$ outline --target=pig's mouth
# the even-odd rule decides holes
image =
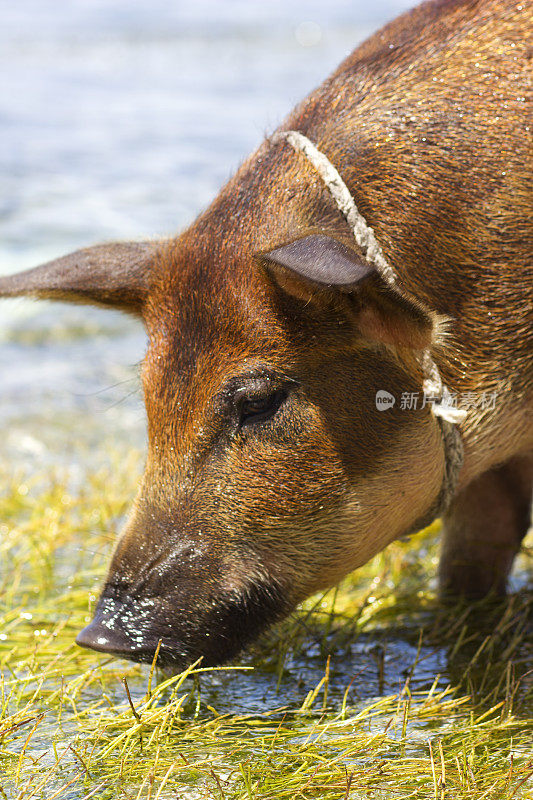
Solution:
[[[98,604],[94,618],[76,637],[77,645],[137,662],[151,663],[159,646],[157,661],[159,666],[176,670],[183,669],[201,657],[201,666],[216,666],[236,657],[238,653],[275,621],[288,613],[290,606],[279,588],[262,585],[252,587],[243,594],[231,593],[211,600],[202,607],[185,608],[183,602],[174,605],[171,598],[162,602],[155,598],[144,599],[118,598],[106,587]]]

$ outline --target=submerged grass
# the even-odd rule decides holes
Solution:
[[[428,577],[434,574],[437,555],[437,525],[416,536],[410,543],[395,543],[333,592],[314,598],[288,620],[275,628],[235,667],[205,670],[198,663],[179,676],[166,677],[150,669],[81,650],[72,644],[76,633],[89,619],[116,532],[133,493],[138,464],[135,457],[73,483],[68,475],[46,478],[2,475],[0,507],[0,797],[12,800],[49,800],[207,798],[234,800],[289,798],[336,800],[359,798],[503,799],[533,797],[533,663],[531,586],[519,575],[520,588],[504,602],[438,606]],[[525,547],[521,567],[531,557]]]

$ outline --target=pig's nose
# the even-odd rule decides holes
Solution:
[[[96,618],[80,632],[76,638],[76,643],[81,646],[105,653],[130,657],[136,648],[135,644],[124,632],[119,629],[112,629],[106,626],[104,621]]]

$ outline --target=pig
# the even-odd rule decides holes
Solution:
[[[177,670],[201,657],[205,666],[223,664],[312,593],[332,586],[396,539],[442,516],[443,532],[440,583],[443,595],[477,597],[504,590],[513,559],[529,526],[533,467],[531,187],[528,183],[529,127],[525,104],[529,94],[526,44],[531,8],[514,0],[435,0],[404,14],[359,46],[318,89],[310,94],[243,164],[205,212],[180,236],[159,241],[97,245],[0,281],[1,297],[27,296],[119,308],[144,320],[149,342],[142,369],[149,439],[146,469],[132,513],[116,545],[93,621],[76,638],[79,645],[137,661],[153,661]]]

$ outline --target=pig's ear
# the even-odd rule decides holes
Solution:
[[[93,304],[114,308],[140,315],[148,293],[151,269],[160,246],[156,243],[114,243],[95,246],[80,250],[21,273],[0,278],[0,297],[28,296],[43,299]]]
[[[263,262],[280,288],[301,300],[325,305],[340,292],[349,298],[349,307],[353,310],[358,328],[365,337],[393,345],[424,349],[431,344],[434,326],[433,321],[423,308],[394,290],[385,283],[375,268],[349,247],[326,235],[317,234],[305,237],[261,255]]]

